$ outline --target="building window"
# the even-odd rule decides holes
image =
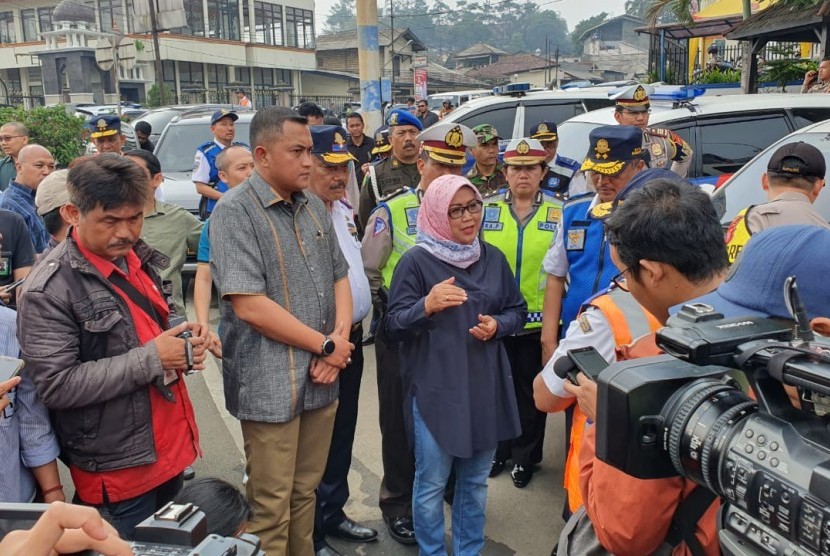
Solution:
[[[45,7],[43,8],[38,8],[37,14],[38,14],[39,29],[41,33],[53,30],[52,14],[54,7]],[[37,40],[41,39],[38,36]]]
[[[205,36],[204,16],[202,0],[183,0],[183,6],[186,17],[187,26],[185,27],[173,30],[174,33],[193,36]]]
[[[255,31],[254,42],[262,44],[275,45],[280,46],[284,44],[283,39],[282,6],[265,2],[257,1],[254,3],[255,15],[254,13],[255,26]]]
[[[100,28],[101,32],[110,33],[114,31],[124,31],[124,18],[122,0],[98,0],[100,24]]]
[[[214,89],[224,89],[228,82],[227,77],[228,70],[226,65],[208,64],[208,78],[209,88]]]
[[[184,88],[204,90],[204,78],[203,65],[200,63],[179,61],[178,63],[180,78],[180,84],[183,90]]]
[[[36,20],[36,10],[32,9],[25,9],[20,11],[23,35],[23,42],[35,41],[38,40],[38,34]]]
[[[313,11],[296,8],[286,7],[287,46],[309,49],[314,48]]]
[[[208,19],[209,27],[208,36],[212,38],[231,40],[240,40],[239,9],[238,0],[208,0]]]
[[[0,43],[6,44],[15,43],[16,39],[14,23],[14,16],[13,12],[0,12]]]

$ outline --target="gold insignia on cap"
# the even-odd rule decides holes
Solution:
[[[377,133],[375,136],[375,142],[383,142],[384,140],[383,134],[381,133]]]
[[[334,137],[334,142],[339,145],[342,145],[346,143],[345,139],[342,136],[339,132],[335,132]]]
[[[597,158],[607,159],[609,155],[610,149],[608,142],[606,139],[603,138],[598,140],[594,150],[595,150]]]
[[[523,155],[527,154],[530,150],[529,144],[525,141],[523,140],[516,146],[516,151],[519,155]]]
[[[96,125],[99,131],[103,131],[107,130],[108,126],[108,125],[105,119],[101,118],[96,123]]]
[[[537,133],[545,133],[549,132],[549,130],[546,124],[544,123],[540,123],[537,129]]]
[[[633,149],[631,153],[632,156],[638,156],[642,155],[642,149],[641,147],[637,147]]]
[[[447,132],[445,136],[444,141],[449,147],[457,148],[463,146],[463,134],[460,126],[455,126]]]
[[[393,126],[398,124],[398,113],[394,113],[390,116],[389,120],[389,124],[387,125]]]
[[[224,115],[225,115],[229,113],[229,110],[225,109],[221,109],[220,112]]]
[[[647,95],[645,89],[640,85],[638,85],[633,94],[633,99],[636,101],[642,101],[646,99]]]

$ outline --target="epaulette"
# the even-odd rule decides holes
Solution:
[[[506,195],[505,190],[500,190],[492,193],[488,195],[482,199],[485,204],[492,204],[500,202],[504,200]]]
[[[60,268],[62,262],[58,259],[47,255],[47,258],[40,262],[36,267],[29,275],[23,286],[23,291],[29,291],[42,292],[47,284]],[[61,248],[61,246],[57,246],[50,254]]]
[[[385,195],[378,199],[378,203],[384,202],[388,201],[397,196],[410,190],[410,188],[405,187],[401,187]]]

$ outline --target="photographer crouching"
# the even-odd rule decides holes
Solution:
[[[171,313],[157,270],[167,265],[167,258],[140,241],[146,199],[152,194],[146,173],[132,160],[108,153],[82,161],[68,173],[69,203],[66,208],[72,227],[66,239],[39,263],[24,285],[17,319],[21,356],[40,396],[50,412],[63,456],[68,463],[76,491],[75,501],[98,508],[124,538],[130,538],[136,525],[173,498],[182,485],[182,472],[200,453],[194,412],[181,376],[183,371],[204,369],[206,332],[201,325],[183,322],[169,329]]]

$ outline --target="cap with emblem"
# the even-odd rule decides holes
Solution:
[[[728,318],[755,315],[791,319],[784,293],[784,282],[790,276],[795,276],[800,296],[809,319],[830,315],[830,298],[827,294],[826,278],[830,272],[830,259],[825,255],[830,249],[830,230],[811,225],[790,225],[774,227],[754,233],[731,268],[727,278],[716,291],[694,300],[709,305]]]
[[[416,127],[419,131],[423,131],[423,126],[421,122],[417,117],[406,110],[397,109],[391,111],[387,117],[386,123],[388,127],[401,126],[405,126],[410,125]]]
[[[223,118],[227,117],[234,121],[238,119],[236,112],[230,111],[226,109],[221,109],[214,112],[211,118],[211,125],[213,125]]]
[[[604,175],[613,176],[621,172],[628,161],[643,159],[645,155],[642,148],[643,134],[642,130],[636,127],[615,125],[616,126],[603,126],[593,129],[589,135],[590,144],[588,153],[581,167],[581,171],[590,170]]]
[[[42,216],[70,202],[67,185],[67,181],[69,170],[65,169],[53,172],[43,179],[36,190],[35,199],[38,214]]]
[[[391,151],[392,148],[388,141],[388,135],[389,131],[388,126],[382,126],[376,130],[374,136],[375,146],[370,153],[373,155],[385,153]]]
[[[94,139],[107,136],[115,135],[121,133],[121,119],[116,115],[102,115],[89,120],[86,125],[90,132],[90,138]]]
[[[489,124],[480,124],[472,128],[473,133],[476,135],[478,144],[483,144],[495,139],[499,140],[502,139],[499,135],[495,127]]]
[[[547,155],[547,153],[539,140],[530,138],[513,139],[507,146],[504,155],[504,165],[525,166],[537,165],[543,163]]]
[[[649,110],[650,106],[649,95],[654,93],[654,88],[649,85],[636,84],[613,90],[608,93],[609,98],[615,100],[617,107],[634,112],[644,112]]]
[[[666,169],[660,168],[647,168],[634,175],[628,183],[618,192],[613,200],[609,202],[601,203],[596,204],[590,211],[591,216],[596,219],[607,219],[627,197],[633,192],[644,187],[648,183],[654,180],[660,179],[678,182],[688,182],[676,173]]]
[[[815,177],[824,178],[826,173],[826,166],[825,159],[820,150],[814,146],[803,142],[796,142],[783,145],[774,152],[767,165],[767,171],[777,174],[804,177]]]
[[[558,140],[557,127],[556,123],[551,121],[542,121],[530,129],[530,137],[538,140],[541,142],[549,142]]]
[[[357,159],[348,151],[346,143],[347,132],[342,126],[326,125],[314,125],[309,127],[313,142],[312,153],[318,157],[325,165],[334,166],[344,165],[351,161]]]
[[[433,125],[418,135],[417,139],[421,142],[421,149],[428,154],[429,158],[446,165],[463,166],[466,161],[466,149],[477,144],[477,137],[470,128],[456,123],[439,123]]]

